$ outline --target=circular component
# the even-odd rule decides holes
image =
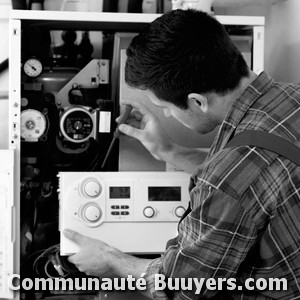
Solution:
[[[184,207],[180,206],[178,207],[176,207],[175,211],[175,215],[180,218],[182,217],[185,212],[186,211]]]
[[[47,121],[45,116],[40,112],[36,110],[30,109],[22,111],[21,116],[21,137],[26,141],[34,142],[38,140],[44,133],[46,131],[47,125]]]
[[[144,216],[148,218],[152,218],[155,214],[155,211],[152,207],[148,206],[144,208],[143,212]]]
[[[42,72],[43,68],[42,64],[38,59],[34,58],[29,58],[31,59],[26,60],[23,66],[23,69],[26,75],[32,78],[38,77]]]
[[[71,107],[64,112],[61,116],[60,125],[60,129],[63,136],[69,141],[76,143],[81,143],[86,141],[93,136],[94,122],[91,113],[83,107]]]
[[[95,222],[99,221],[99,220],[101,216],[101,211],[99,207],[95,205],[88,205],[84,210],[83,214],[85,219],[89,222]]]
[[[82,188],[85,195],[89,197],[94,198],[100,195],[101,191],[101,186],[97,181],[93,179],[88,179],[90,180],[85,181]]]

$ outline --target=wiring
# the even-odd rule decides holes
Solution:
[[[65,277],[80,273],[77,268],[61,256],[59,251],[60,245],[58,244],[50,247],[43,251],[35,260],[33,264],[33,269],[35,273],[41,276],[45,274],[48,278]]]

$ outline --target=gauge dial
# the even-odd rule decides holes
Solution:
[[[23,66],[23,69],[26,75],[32,78],[38,77],[42,72],[43,68],[42,64],[38,59],[34,58],[29,58],[31,59],[26,60]]]

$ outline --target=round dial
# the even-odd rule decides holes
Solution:
[[[184,215],[185,211],[185,208],[181,206],[178,206],[175,210],[175,215],[180,218]]]
[[[96,180],[90,179],[91,180],[87,180],[83,185],[83,190],[86,196],[93,198],[97,197],[101,192],[101,187],[99,183]]]
[[[143,212],[144,216],[148,218],[152,218],[155,214],[155,211],[152,207],[148,206],[144,208]]]
[[[84,216],[88,222],[96,222],[100,219],[101,215],[101,212],[99,208],[95,205],[91,205],[87,207],[86,207],[84,211]]]
[[[32,78],[38,77],[42,72],[43,68],[42,64],[38,59],[34,58],[29,58],[31,59],[26,60],[23,66],[23,69],[26,75]]]

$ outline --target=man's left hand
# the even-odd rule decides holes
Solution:
[[[80,250],[76,253],[69,256],[68,260],[75,265],[80,271],[85,273],[91,276],[105,276],[112,275],[113,272],[112,267],[112,261],[113,253],[118,250],[111,247],[102,241],[90,238],[70,229],[64,230],[64,234],[67,238],[71,240],[80,246]]]

